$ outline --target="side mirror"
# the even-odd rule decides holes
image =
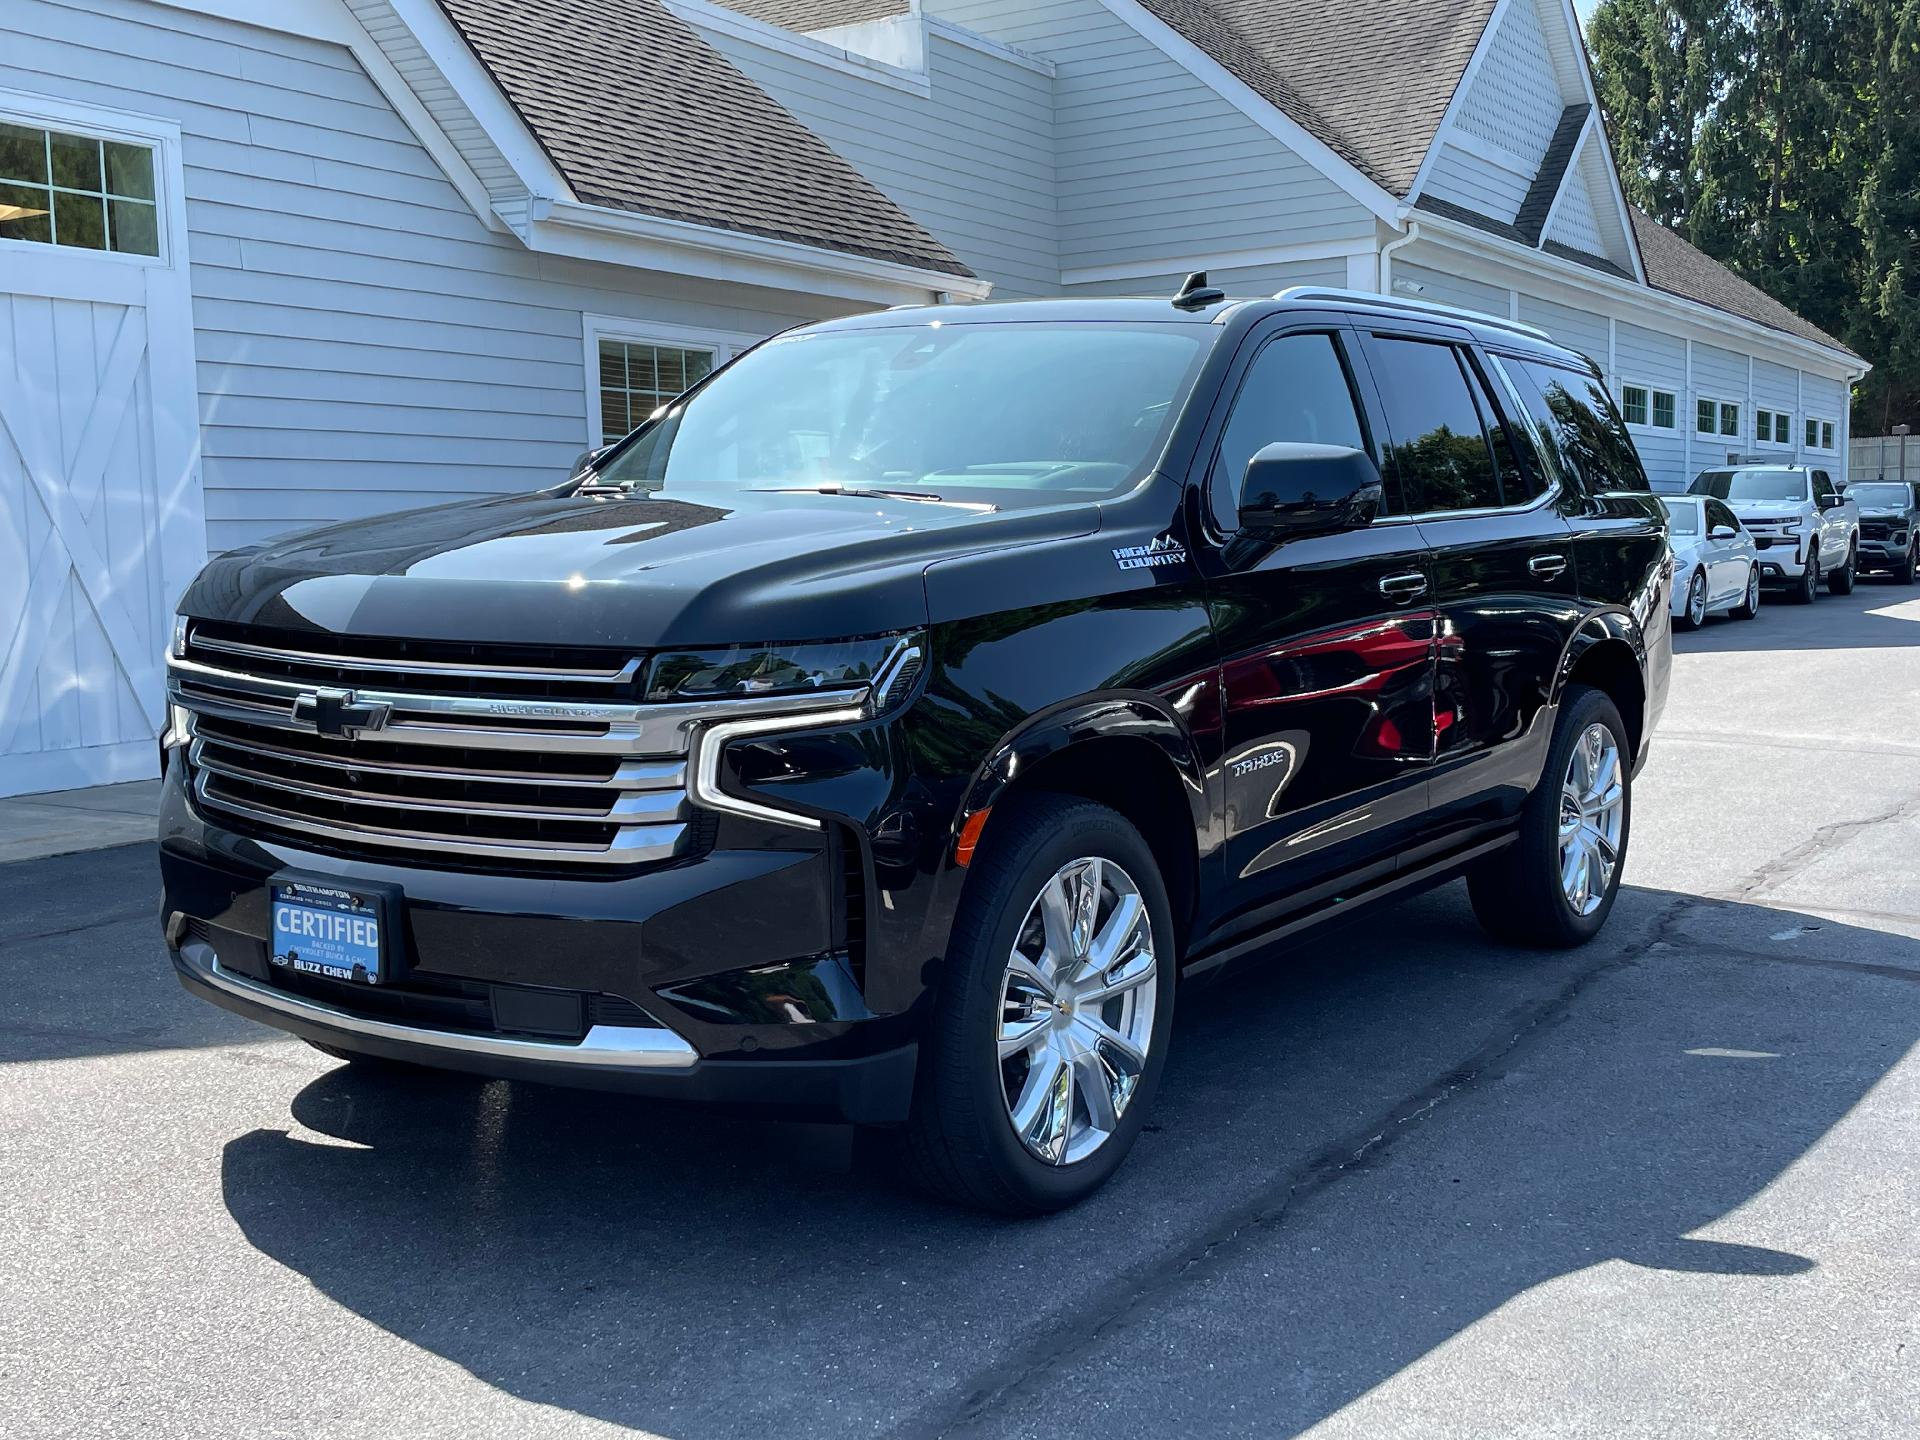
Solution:
[[[568,478],[577,477],[589,468],[612,447],[608,445],[584,451],[576,458],[568,472]]]
[[[1269,537],[1293,537],[1362,528],[1376,518],[1382,499],[1381,475],[1373,460],[1362,451],[1346,447],[1278,441],[1259,450],[1249,461],[1243,479],[1239,519],[1242,529]]]
[[[1844,495],[1835,494],[1827,497],[1819,502],[1819,507],[1822,511],[1837,509],[1843,507],[1845,503]]]
[[[1713,540],[1730,540],[1736,538],[1738,532],[1734,527],[1721,524],[1712,528],[1709,538]]]

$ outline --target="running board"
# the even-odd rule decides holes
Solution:
[[[1457,877],[1467,864],[1512,845],[1518,836],[1510,832],[1435,859],[1350,895],[1336,895],[1297,912],[1254,934],[1187,961],[1181,969],[1183,979],[1209,973],[1253,951],[1270,946],[1334,919],[1358,915],[1384,900],[1405,897]]]

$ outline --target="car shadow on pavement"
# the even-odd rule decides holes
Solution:
[[[1161,1434],[1192,1426],[1291,1435],[1325,1418],[1534,1287],[1605,1262],[1781,1285],[1821,1264],[1816,1242],[1721,1223],[1800,1160],[1920,1038],[1920,942],[1761,907],[1630,888],[1600,943],[1548,957],[1485,943],[1455,886],[1360,923],[1279,963],[1187,994],[1150,1131],[1113,1184],[1074,1212],[1011,1223],[948,1209],[882,1183],[850,1158],[843,1132],[756,1123],[537,1086],[333,1069],[298,1092],[290,1131],[255,1130],[225,1146],[224,1201],[250,1243],[363,1317],[519,1398],[684,1439],[767,1433],[996,1433],[1030,1424],[1038,1406],[1069,1416],[1077,1385],[1108,1396],[1102,1435]]]
[[[1777,590],[1766,590],[1759,614],[1750,621],[1714,616],[1698,631],[1675,634],[1677,653],[1839,650],[1867,648],[1899,648],[1920,645],[1920,586],[1908,586],[1877,575],[1860,577],[1852,594],[1838,597],[1823,589],[1812,605],[1794,605]]]

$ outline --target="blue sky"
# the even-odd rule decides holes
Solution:
[[[1590,20],[1598,0],[1574,0],[1575,8],[1583,29]]]

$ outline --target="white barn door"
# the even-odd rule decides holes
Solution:
[[[151,776],[164,712],[164,656],[174,604],[205,556],[193,342],[178,127],[40,96],[0,91],[0,158],[9,172],[0,223],[0,797]]]

